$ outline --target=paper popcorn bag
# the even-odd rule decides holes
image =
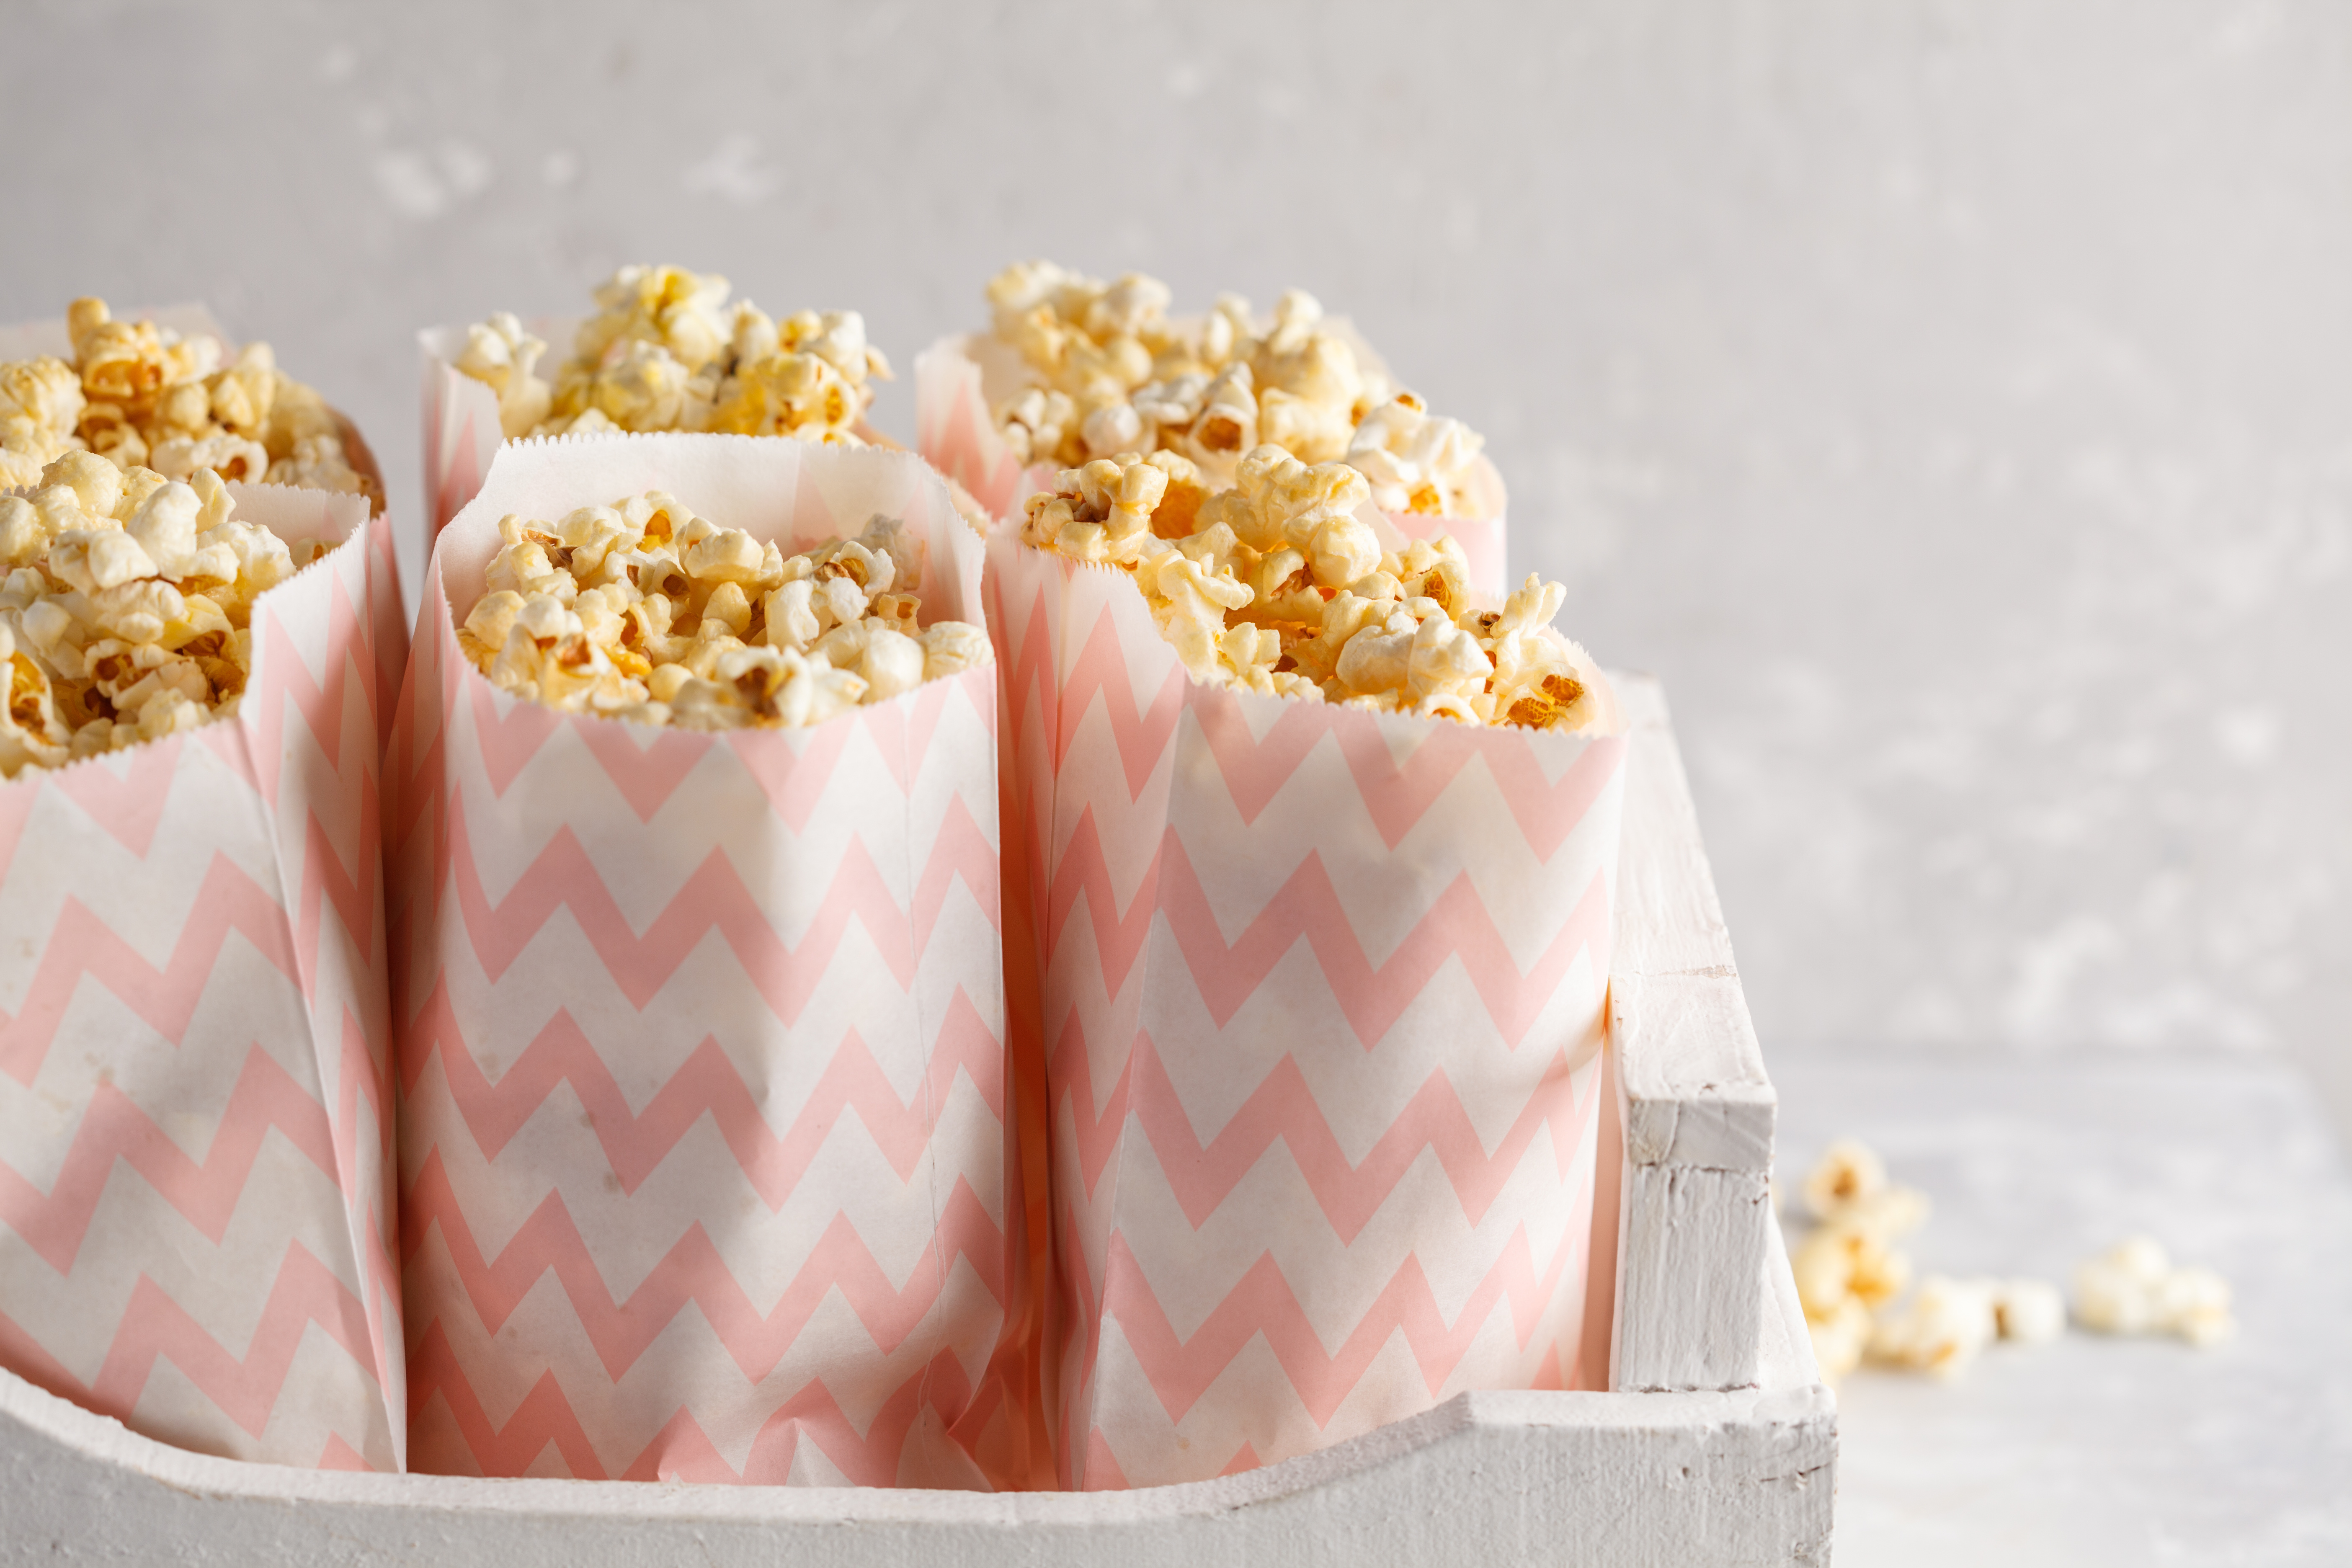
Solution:
[[[985,332],[945,337],[918,356],[915,364],[919,452],[942,473],[963,486],[993,518],[1015,518],[1029,495],[1055,489],[1056,465],[1024,465],[1008,447],[996,423],[995,409],[1034,377],[1013,348]],[[1475,589],[1498,595],[1507,591],[1507,493],[1499,473],[1482,454],[1473,467],[1469,493],[1476,503],[1475,518],[1452,518],[1404,510],[1385,513],[1406,539],[1429,539],[1450,533],[1463,547]],[[1354,345],[1360,363],[1379,366],[1379,356],[1342,322],[1334,322]]]
[[[507,439],[498,395],[488,384],[457,368],[468,342],[469,325],[428,328],[418,334],[422,360],[423,426],[425,498],[424,548],[481,488],[496,454]],[[554,315],[530,318],[518,324],[545,348],[537,370],[551,376],[572,350],[586,316]],[[857,437],[869,443],[888,444],[860,418],[853,426]]]
[[[126,311],[116,320],[151,322],[164,332],[186,340],[210,339],[223,365],[229,363],[237,346],[205,305],[184,303],[157,309]],[[71,364],[77,357],[72,334],[65,319],[0,326],[0,363],[49,355]],[[341,449],[333,468],[347,468],[364,487],[372,487],[372,497],[380,510],[383,495],[382,473],[362,435],[346,416],[330,406],[320,410],[330,420]],[[290,487],[320,485],[322,470],[298,448],[292,473],[278,463],[275,483]],[[195,459],[216,468],[224,479],[262,476],[243,474],[234,456],[225,464],[217,452],[211,459]],[[148,466],[171,468],[176,478],[181,471],[156,454]],[[306,405],[315,390],[297,384]],[[349,486],[332,483],[325,488],[342,489]]]
[[[235,714],[143,744],[0,782],[0,1363],[30,1381],[158,1439],[207,1452],[293,1465],[399,1470],[406,1424],[399,1287],[392,1247],[390,1064],[379,828],[378,760],[405,647],[387,525],[359,496],[232,484],[235,514],[293,542],[326,538],[337,547],[254,602],[248,682]]]
[[[1007,710],[1007,953],[1036,963],[1034,1007],[1016,1007],[1015,1060],[1043,1061],[1053,1134],[1051,1201],[1063,1311],[1056,1397],[1063,1484],[1089,1489],[1197,1479],[1301,1454],[1475,1388],[1606,1386],[1606,1335],[1585,1323],[1595,1161],[1606,1110],[1601,1059],[1624,742],[1392,716],[1192,683],[1128,575],[1029,547],[1007,526],[990,543],[992,614]]]
[[[1009,1419],[991,1374],[1008,1295],[992,667],[982,665],[806,728],[696,732],[558,711],[496,689],[460,652],[452,610],[475,604],[506,512],[554,521],[575,508],[663,489],[699,514],[792,548],[858,532],[876,514],[902,519],[921,553],[922,617],[981,621],[982,545],[913,456],[739,437],[656,435],[510,443],[435,548],[391,759],[404,788],[392,867],[402,1094],[402,1245],[408,1294],[413,1468],[437,1472],[819,1484],[982,1486],[995,1479],[991,1435]]]
[[[454,368],[467,338],[466,326],[432,328],[418,333],[422,374],[425,548],[480,489],[505,439],[497,396],[490,387]],[[530,331],[552,346],[569,343],[580,322],[577,317],[533,317],[526,324]]]

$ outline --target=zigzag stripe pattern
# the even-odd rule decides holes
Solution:
[[[1474,1226],[1500,1194],[1538,1131],[1548,1130],[1554,1148],[1563,1158],[1576,1147],[1576,1100],[1570,1064],[1563,1054],[1491,1153],[1484,1147],[1457,1091],[1442,1067],[1433,1070],[1362,1161],[1349,1161],[1296,1060],[1283,1057],[1210,1142],[1202,1142],[1181,1109],[1181,1095],[1146,1033],[1139,1036],[1098,1117],[1089,1113],[1096,1099],[1080,1021],[1074,1015],[1050,1069],[1066,1089],[1076,1129],[1073,1149],[1087,1194],[1091,1198],[1132,1114],[1192,1227],[1202,1226],[1276,1143],[1283,1143],[1339,1240],[1352,1243],[1424,1151],[1433,1153]]]
[[[898,1349],[931,1313],[958,1259],[967,1265],[997,1300],[1002,1296],[1003,1235],[968,1184],[958,1178],[913,1275],[904,1287],[894,1286],[845,1214],[830,1221],[772,1309],[762,1312],[743,1289],[702,1225],[691,1225],[628,1298],[616,1300],[605,1286],[592,1249],[560,1194],[550,1194],[495,1258],[485,1257],[473,1237],[437,1150],[410,1184],[401,1210],[404,1258],[411,1259],[437,1227],[473,1312],[494,1334],[544,1275],[553,1275],[609,1377],[621,1378],[678,1314],[691,1305],[716,1333],[746,1379],[758,1381],[788,1353],[829,1293],[838,1292],[885,1355]]]
[[[1034,964],[1034,1008],[1015,1011],[1013,1057],[1046,1079],[1057,1277],[1065,1308],[1059,1448],[1065,1486],[1161,1484],[1285,1458],[1422,1408],[1460,1387],[1528,1386],[1574,1363],[1581,1332],[1622,744],[1290,704],[1192,685],[1129,585],[1033,551],[1002,531],[990,545],[1006,700],[1008,953]]]
[[[963,1451],[1008,1398],[987,1376],[1016,1273],[1005,1200],[1005,1089],[992,668],[968,671],[804,731],[641,737],[618,724],[545,710],[495,691],[457,652],[439,580],[452,552],[483,548],[476,513],[581,503],[549,451],[508,447],[478,500],[441,538],[393,731],[389,910],[400,1045],[401,1251],[409,1304],[409,1405],[419,1469],[904,1485],[912,1478],[992,1479]],[[977,548],[936,481],[909,505],[899,469],[779,441],[736,450],[794,528],[810,518],[905,515],[926,543],[928,574],[977,569]],[[663,484],[658,437],[604,459],[645,464],[638,483]]]
[[[130,1167],[207,1239],[218,1245],[235,1212],[267,1132],[276,1129],[322,1173],[334,1173],[336,1163],[326,1110],[257,1046],[247,1057],[204,1161],[192,1160],[141,1108],[111,1082],[99,1083],[77,1128],[52,1190],[44,1194],[13,1170],[0,1165],[0,1222],[14,1229],[60,1275],[69,1274],[117,1161]]]
[[[1525,1228],[1514,1228],[1498,1260],[1478,1282],[1453,1322],[1447,1322],[1418,1258],[1409,1256],[1336,1352],[1326,1350],[1314,1322],[1271,1255],[1261,1255],[1190,1339],[1180,1339],[1153,1293],[1140,1284],[1140,1268],[1123,1236],[1114,1235],[1108,1273],[1115,1285],[1108,1315],[1117,1321],[1171,1419],[1181,1420],[1252,1338],[1263,1338],[1318,1426],[1329,1423],[1391,1336],[1402,1337],[1433,1401],[1441,1393],[1495,1308],[1506,1305],[1522,1346],[1532,1340],[1546,1308],[1555,1297],[1571,1248],[1561,1245],[1544,1273],[1538,1275]]]
[[[607,1469],[581,1419],[551,1373],[541,1375],[503,1425],[492,1421],[463,1374],[447,1337],[436,1323],[415,1352],[411,1386],[414,1415],[423,1426],[444,1414],[456,1440],[444,1445],[456,1454],[479,1460],[486,1474],[526,1474],[551,1446],[567,1474],[580,1479],[614,1479],[709,1484],[788,1485],[803,1479],[796,1469],[802,1442],[811,1445],[845,1484],[875,1487],[924,1484],[930,1477],[907,1475],[901,1458],[927,1398],[961,1398],[969,1381],[952,1356],[942,1354],[897,1388],[862,1434],[820,1381],[810,1381],[772,1412],[754,1437],[749,1460],[740,1468],[729,1463],[688,1409],[681,1405],[640,1452],[616,1468]]]
[[[1028,494],[1051,486],[1052,471],[1044,465],[1024,468],[1005,446],[988,412],[979,366],[968,356],[961,340],[949,338],[919,354],[915,366],[919,453],[941,472],[963,486],[993,519],[1006,518]]]
[[[22,1242],[0,1266],[0,1361],[46,1386],[167,1442],[282,1464],[400,1468],[404,1433],[399,1287],[388,1197],[392,1155],[378,777],[385,672],[398,665],[402,637],[387,526],[357,498],[240,486],[238,511],[289,536],[346,541],[257,605],[254,674],[235,718],[154,744],[0,784],[0,921],[42,938],[0,955],[0,1222]],[[168,1391],[150,1392],[160,1362],[177,1369]]]
[[[424,353],[425,384],[425,493],[433,507],[427,544],[480,489],[504,437],[494,396],[486,385],[465,376],[442,361],[427,347]]]
[[[462,801],[452,797],[447,847],[458,906],[475,952],[493,982],[506,973],[559,908],[570,913],[633,1005],[643,1008],[662,988],[706,934],[718,931],[776,1014],[788,1024],[796,1020],[853,921],[863,928],[901,989],[909,985],[951,884],[961,880],[983,912],[998,904],[994,854],[962,800],[955,800],[929,855],[911,923],[872,857],[861,843],[853,842],[798,946],[777,933],[723,847],[714,847],[646,931],[635,931],[574,832],[562,827],[503,900],[493,901],[483,889]]]
[[[1606,945],[1609,919],[1606,879],[1598,871],[1534,969],[1522,974],[1509,956],[1504,937],[1465,873],[1455,877],[1386,962],[1376,963],[1367,955],[1318,852],[1311,852],[1236,940],[1225,942],[1199,872],[1171,827],[1136,896],[1120,913],[1091,810],[1087,808],[1062,855],[1048,909],[1047,942],[1057,945],[1065,925],[1082,902],[1089,919],[1107,991],[1118,992],[1140,954],[1155,916],[1171,931],[1200,994],[1219,1025],[1233,1017],[1296,943],[1306,942],[1329,980],[1337,1005],[1367,1048],[1378,1043],[1448,960],[1461,963],[1496,1027],[1513,1043],[1524,1037],[1557,990],[1567,968],[1579,955]]]
[[[758,1098],[715,1039],[709,1036],[662,1085],[642,1113],[633,1112],[620,1085],[579,1026],[560,1012],[495,1084],[465,1050],[445,986],[437,990],[418,1021],[404,1064],[403,1092],[413,1092],[428,1059],[440,1060],[454,1105],[484,1155],[494,1161],[561,1082],[580,1100],[623,1192],[635,1192],[700,1120],[708,1115],[768,1208],[780,1209],[815,1160],[824,1138],[845,1111],[854,1115],[902,1180],[912,1178],[929,1142],[926,1107],[944,1100],[960,1074],[997,1116],[1003,1117],[1001,1045],[968,995],[958,989],[916,1105],[902,1105],[875,1056],[853,1029],[844,1040],[785,1132],[777,1135],[761,1112]]]
[[[264,1437],[296,1362],[306,1326],[315,1324],[362,1366],[373,1363],[368,1317],[355,1295],[299,1242],[290,1246],[266,1292],[247,1352],[241,1358],[216,1339],[153,1279],[140,1275],[97,1377],[85,1384],[49,1354],[19,1323],[0,1312],[0,1354],[26,1380],[95,1412],[134,1425],[140,1397],[158,1360],[171,1363],[249,1440]],[[182,1446],[252,1458],[251,1447],[200,1429],[161,1436]]]
[[[34,970],[24,1006],[0,1027],[0,1070],[29,1088],[46,1062],[85,976],[97,981],[161,1036],[176,1042],[183,1037],[231,934],[237,934],[283,974],[293,979],[297,962],[283,908],[226,854],[214,855],[190,900],[192,918],[183,927],[170,957],[161,968],[150,963],[79,897],[69,893]]]

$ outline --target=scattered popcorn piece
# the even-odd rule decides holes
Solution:
[[[2157,1293],[2156,1314],[2158,1325],[2201,1350],[2234,1336],[2236,1326],[2231,1311],[2231,1293],[2228,1283],[2213,1271],[2200,1267],[2174,1270],[2160,1285]]]
[[[2076,1320],[2094,1331],[2112,1334],[2141,1334],[2156,1329],[2155,1296],[2169,1269],[2169,1262],[2159,1245],[2144,1237],[2131,1238],[2077,1266],[2074,1278],[2074,1309]]]
[[[199,467],[183,482],[136,466],[126,472],[93,452],[72,448],[43,467],[31,496],[0,495],[0,658],[9,683],[5,711],[0,711],[0,773],[12,777],[27,765],[49,767],[182,731],[233,711],[251,671],[251,610],[257,597],[297,570],[296,552],[264,527],[234,519],[224,482],[214,469]],[[313,542],[300,549],[305,565],[324,547]]]
[[[1872,1357],[1948,1379],[1957,1376],[1997,1334],[1994,1290],[1989,1281],[1954,1279],[1942,1276],[1928,1276],[1905,1305],[1879,1318],[1866,1349]]]
[[[2200,1268],[2175,1268],[2160,1246],[2147,1237],[2132,1237],[2077,1266],[2074,1278],[2074,1313],[2077,1321],[2095,1331],[2116,1335],[2171,1333],[2202,1349],[2230,1338],[2235,1331],[2229,1285],[2214,1271]]]
[[[1800,1244],[1790,1260],[1801,1300],[1810,1317],[1825,1318],[1837,1313],[1849,1300],[1860,1301],[1866,1309],[1878,1310],[1894,1300],[1909,1282],[1910,1266],[1906,1256],[1890,1249],[1885,1239],[1866,1230],[1832,1224],[1815,1227]]]
[[[2053,1342],[2063,1334],[2066,1320],[2065,1299],[2057,1286],[2042,1280],[2014,1279],[1991,1282],[1991,1299],[2000,1339],[2034,1346]]]
[[[614,429],[635,432],[678,430],[791,437],[821,444],[864,445],[855,429],[874,399],[873,382],[891,377],[887,359],[866,342],[864,320],[856,311],[802,312],[776,321],[748,300],[730,302],[728,279],[669,266],[625,265],[593,291],[599,310],[578,328],[572,357],[557,368],[551,383],[536,373],[546,345],[503,311],[470,327],[453,368],[489,386],[498,398],[502,430],[509,438]]]
[[[2038,1280],[1930,1277],[1908,1300],[1895,1304],[1910,1278],[1911,1260],[1893,1245],[1925,1223],[1929,1205],[1923,1194],[1891,1182],[1881,1158],[1859,1142],[1843,1139],[1827,1149],[1801,1184],[1803,1205],[1819,1221],[1791,1249],[1791,1269],[1824,1377],[1835,1381],[1864,1357],[1949,1378],[1958,1375],[1987,1343],[1997,1338],[2024,1344],[2045,1343],[2063,1331],[2065,1301],[2055,1287]]]
[[[1822,1317],[1808,1313],[1807,1325],[1820,1373],[1826,1382],[1836,1384],[1859,1365],[1872,1334],[1873,1320],[1869,1308],[1858,1299],[1849,1297]]]
[[[1801,1190],[1807,1210],[1822,1222],[1870,1233],[1884,1242],[1892,1242],[1918,1229],[1927,1216],[1929,1205],[1924,1194],[1889,1182],[1882,1161],[1874,1152],[1854,1140],[1843,1140],[1830,1146],[1806,1178]]]
[[[650,492],[607,506],[581,507],[554,523],[509,515],[499,524],[503,544],[485,573],[485,593],[458,623],[457,640],[466,656],[503,689],[556,709],[695,730],[806,726],[990,661],[984,629],[951,620],[919,626],[919,561],[898,520],[876,515],[859,536],[787,556],[777,545],[694,514],[670,495]]]
[[[1018,353],[1033,379],[993,410],[1000,432],[1021,463],[1072,468],[1123,453],[1179,455],[1225,484],[1244,455],[1271,445],[1305,466],[1349,466],[1367,482],[1369,498],[1384,510],[1468,518],[1478,506],[1468,487],[1483,440],[1458,421],[1431,416],[1420,397],[1397,390],[1383,373],[1360,362],[1350,337],[1326,319],[1320,302],[1300,290],[1286,291],[1262,324],[1239,296],[1224,295],[1197,322],[1171,321],[1167,285],[1139,273],[1107,284],[1041,260],[1009,266],[987,285],[994,337]]]
[[[1057,489],[1030,497],[1021,528],[1024,543],[1131,574],[1161,630],[1194,679],[1270,695],[1353,704],[1380,710],[1580,733],[1607,720],[1603,681],[1587,654],[1549,627],[1565,591],[1534,577],[1497,612],[1471,602],[1465,556],[1452,538],[1411,542],[1401,553],[1386,552],[1372,526],[1357,514],[1370,498],[1365,477],[1342,463],[1306,464],[1278,446],[1260,445],[1240,458],[1232,487],[1212,492],[1196,463],[1171,450],[1098,458],[1060,473]]]
[[[51,357],[0,364],[0,489],[34,485],[47,464],[73,450],[100,454],[125,471],[142,467],[183,482],[203,470],[240,481],[288,483],[368,496],[374,510],[384,501],[377,479],[353,467],[343,447],[341,422],[314,390],[278,372],[268,343],[248,343],[224,367],[210,339],[188,341],[151,322],[117,321],[104,300],[86,297],[71,302],[67,317],[75,356],[71,363]]]
[[[1806,1178],[1801,1190],[1808,1209],[1817,1219],[1833,1220],[1849,1205],[1869,1199],[1887,1185],[1887,1176],[1883,1162],[1874,1152],[1855,1140],[1846,1139],[1832,1143]]]

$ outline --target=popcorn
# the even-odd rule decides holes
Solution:
[[[1892,1250],[1885,1238],[1863,1229],[1827,1224],[1810,1232],[1790,1260],[1801,1303],[1810,1317],[1825,1318],[1835,1314],[1850,1299],[1874,1310],[1891,1304],[1909,1282],[1910,1264],[1907,1256]]]
[[[183,482],[139,467],[125,472],[92,451],[69,449],[44,467],[31,496],[0,496],[0,553],[6,570],[0,590],[0,659],[9,680],[6,710],[0,717],[0,774],[13,777],[26,765],[50,767],[182,731],[234,711],[251,668],[250,617],[256,599],[296,571],[295,552],[269,530],[232,518],[230,500],[216,471],[199,467]],[[128,332],[107,340],[119,351],[108,372],[117,382],[135,384],[141,373],[121,356],[152,340]],[[328,546],[313,541],[301,547],[305,565]]]
[[[694,514],[670,495],[650,492],[607,506],[582,507],[553,523],[509,515],[499,524],[503,544],[485,572],[485,594],[458,622],[457,642],[467,658],[500,688],[561,710],[703,731],[810,725],[991,661],[985,630],[953,620],[919,625],[919,563],[898,520],[876,515],[859,536],[786,556],[778,545]],[[680,310],[709,295],[688,293]]]
[[[1993,1293],[1985,1282],[1929,1276],[1905,1307],[1878,1320],[1866,1348],[1870,1356],[1947,1379],[1956,1377],[1997,1334]]]
[[[2074,1278],[2074,1315],[2085,1327],[2105,1334],[2173,1333],[2201,1349],[2213,1345],[2235,1334],[2229,1285],[2216,1272],[2200,1268],[2175,1268],[2159,1245],[2143,1237],[2130,1238],[2077,1266]]]
[[[1420,397],[1395,388],[1380,368],[1360,362],[1352,337],[1328,321],[1318,301],[1300,290],[1285,292],[1262,327],[1239,296],[1223,295],[1207,315],[1189,323],[1168,320],[1169,289],[1156,279],[1132,273],[1108,285],[1037,260],[1010,266],[987,285],[995,338],[1019,353],[1032,379],[993,410],[999,430],[1019,462],[1072,468],[1123,453],[1173,453],[1224,480],[1244,455],[1271,446],[1305,466],[1346,465],[1367,481],[1369,497],[1383,510],[1471,518],[1481,504],[1469,491],[1483,439],[1458,421],[1431,416]]]
[[[1924,1194],[1892,1183],[1879,1156],[1857,1141],[1841,1140],[1828,1148],[1801,1184],[1803,1205],[1819,1221],[1790,1253],[1791,1269],[1822,1376],[1834,1383],[1867,1358],[1946,1378],[1955,1377],[1994,1339],[2038,1345],[2058,1337],[2064,1326],[2064,1301],[2055,1287],[2039,1280],[1928,1277],[1907,1301],[1897,1302],[1910,1279],[1911,1259],[1893,1245],[1925,1222],[1928,1206]]]
[[[533,373],[547,346],[544,342],[527,332],[517,317],[508,312],[495,312],[486,321],[467,328],[467,342],[456,362],[456,369],[490,386],[497,397],[502,430],[509,438],[526,436],[548,417],[552,396],[547,383]]]
[[[1801,1192],[1807,1207],[1822,1223],[1867,1231],[1888,1242],[1916,1230],[1927,1218],[1928,1205],[1925,1195],[1915,1190],[1892,1184],[1877,1154],[1853,1139],[1832,1143],[1805,1179]]]
[[[1360,512],[1371,498],[1365,476],[1342,463],[1309,464],[1269,443],[1241,457],[1231,487],[1212,492],[1197,463],[1173,451],[1125,452],[1062,471],[1056,490],[1031,497],[1022,524],[1023,542],[1082,561],[1126,570],[1133,576],[1162,632],[1195,679],[1254,691],[1463,721],[1580,731],[1607,721],[1603,689],[1591,658],[1549,627],[1565,591],[1533,577],[1497,611],[1474,605],[1466,588],[1467,561],[1453,540],[1415,541],[1392,552]]]
[[[866,342],[863,319],[856,311],[803,312],[774,321],[748,300],[730,303],[728,279],[671,266],[625,266],[593,291],[599,310],[577,329],[572,358],[558,367],[551,383],[536,373],[546,346],[509,313],[499,312],[470,327],[453,368],[489,387],[497,397],[502,431],[508,438],[614,430],[639,432],[678,430],[790,437],[820,443],[864,445],[856,428],[874,398],[873,381],[891,377],[887,359]]]
[[[2000,1338],[2034,1346],[2054,1341],[2063,1332],[2066,1318],[2064,1297],[2056,1286],[2044,1281],[2030,1279],[2006,1279],[1991,1282],[1991,1301]]]
[[[72,363],[51,357],[0,363],[0,489],[39,484],[45,466],[71,451],[98,453],[124,471],[142,468],[184,483],[204,470],[239,481],[282,483],[368,496],[375,510],[384,504],[378,481],[354,466],[343,446],[341,422],[314,390],[282,374],[267,343],[247,344],[224,367],[211,339],[186,340],[151,322],[117,321],[103,300],[85,297],[71,303],[67,320],[75,356]]]
[[[1854,1140],[1842,1140],[1832,1144],[1806,1178],[1801,1190],[1808,1209],[1818,1220],[1834,1220],[1847,1205],[1867,1197],[1887,1184],[1885,1164],[1874,1152]]]
[[[1484,439],[1457,420],[1430,416],[1416,395],[1402,393],[1368,413],[1351,434],[1344,460],[1367,477],[1376,503],[1388,511],[1412,511],[1444,516],[1465,516],[1471,504],[1465,489]]]
[[[1825,1381],[1835,1384],[1859,1366],[1873,1331],[1873,1320],[1869,1308],[1858,1299],[1848,1297],[1819,1316],[1808,1311],[1807,1324],[1819,1371]]]

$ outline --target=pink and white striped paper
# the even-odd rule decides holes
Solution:
[[[256,602],[250,681],[236,715],[164,740],[0,783],[0,1363],[28,1380],[162,1441],[212,1453],[299,1466],[401,1469],[405,1433],[399,1284],[391,1246],[391,1114],[377,765],[405,647],[388,525],[358,496],[231,484],[237,514],[294,541],[327,537],[338,547]]]
[[[418,333],[422,378],[422,422],[425,497],[425,549],[480,489],[505,439],[496,396],[489,386],[455,369],[454,361],[466,346],[466,327],[430,328]],[[579,317],[546,317],[529,320],[527,329],[549,344],[549,359],[558,361],[569,355]]]
[[[1055,489],[1057,468],[1048,464],[1022,465],[1007,447],[994,422],[992,408],[1016,390],[1022,371],[1014,353],[977,334],[942,338],[915,361],[919,453],[962,486],[999,521],[1016,517],[1029,495]],[[1478,458],[1471,488],[1479,503],[1475,518],[1451,519],[1408,511],[1384,513],[1407,539],[1431,539],[1449,533],[1464,547],[1474,588],[1497,595],[1507,592],[1507,491],[1490,459]]]
[[[1007,707],[1006,925],[1017,1060],[1043,1066],[1052,1127],[1052,1209],[1062,1311],[1058,1405],[1061,1483],[1088,1489],[1185,1481],[1288,1458],[1416,1412],[1465,1389],[1606,1385],[1606,1326],[1585,1321],[1596,1144],[1604,1114],[1601,1058],[1625,742],[1414,720],[1234,692],[1192,683],[1127,575],[1034,550],[1002,527],[990,542],[990,594]]]
[[[407,1270],[413,1467],[424,1471],[816,1484],[983,1486],[994,1483],[1008,1398],[989,1373],[1005,1319],[1008,1260],[992,668],[974,669],[805,730],[701,734],[557,712],[497,690],[458,651],[451,610],[478,597],[503,512],[545,517],[651,489],[791,548],[859,531],[876,512],[902,518],[924,552],[923,616],[979,621],[982,551],[935,476],[912,456],[731,436],[640,436],[509,444],[436,547],[392,757],[404,790],[393,871],[402,1079],[403,1253]]]

